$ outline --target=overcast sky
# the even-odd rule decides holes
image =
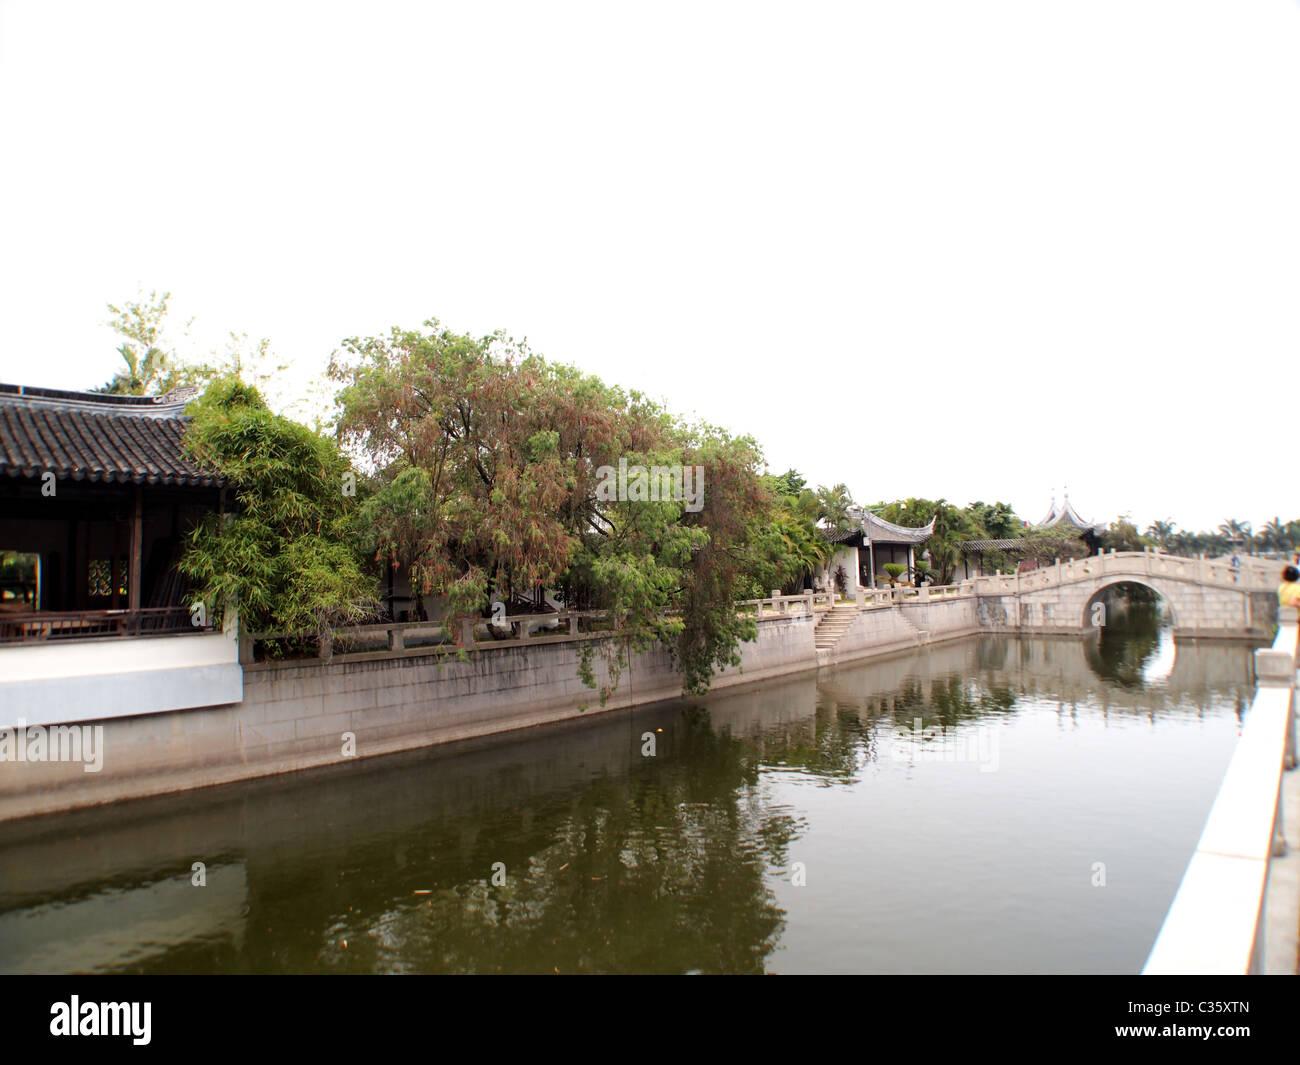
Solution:
[[[214,347],[229,329],[269,338],[301,389],[343,339],[436,318],[459,332],[508,331],[541,352],[760,440],[773,471],[796,466],[814,483],[845,482],[861,503],[910,495],[1007,501],[1035,521],[1064,486],[1085,518],[1173,518],[1185,527],[1297,517],[1297,298],[1300,276],[1300,7],[1295,0],[745,3],[79,3],[0,1],[1,381],[74,389],[102,384],[118,363],[105,304],[170,289],[177,322],[197,315],[192,343]]]

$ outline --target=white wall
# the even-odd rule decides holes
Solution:
[[[0,727],[80,722],[236,703],[243,698],[243,679],[234,632],[0,646]]]

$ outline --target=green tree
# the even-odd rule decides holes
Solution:
[[[1146,531],[1146,536],[1162,549],[1168,551],[1175,546],[1176,524],[1170,519],[1154,521]]]
[[[831,487],[819,486],[815,494],[819,505],[819,518],[831,529],[838,531],[846,531],[853,526],[848,513],[849,509],[854,506],[854,502],[845,484],[841,483]]]
[[[799,497],[806,489],[807,481],[797,470],[792,468],[783,473],[772,478],[773,483],[772,487],[781,496]]]
[[[909,498],[905,500],[879,504],[870,509],[879,516],[897,525],[914,528],[926,526],[933,516],[934,522],[933,534],[924,546],[930,553],[930,561],[938,584],[946,584],[950,582],[960,557],[960,543],[975,537],[977,527],[969,512],[942,499]]]
[[[125,365],[110,380],[96,391],[121,395],[137,395],[164,394],[177,386],[193,383],[195,373],[181,366],[171,342],[165,338],[170,293],[151,292],[148,296],[120,305],[108,304],[113,317],[108,324],[123,339],[117,350]]]
[[[192,531],[180,568],[193,582],[195,597],[213,605],[217,614],[237,605],[244,630],[323,634],[333,626],[358,621],[377,608],[374,580],[365,572],[354,546],[359,540],[347,489],[350,464],[331,441],[267,409],[257,390],[229,376],[214,380],[189,410],[193,418],[185,439],[186,452],[202,467],[223,473],[234,492],[234,513],[224,515],[210,514]]]
[[[1129,515],[1125,514],[1118,517],[1101,536],[1101,545],[1105,550],[1130,551],[1141,551],[1154,544],[1152,540],[1141,535]]]
[[[638,393],[626,393],[574,368],[548,362],[502,333],[479,338],[453,333],[431,319],[423,331],[394,330],[385,337],[347,340],[330,371],[341,384],[337,436],[376,472],[363,514],[370,550],[388,563],[407,566],[420,593],[445,598],[444,620],[485,613],[492,594],[532,593],[537,587],[557,588],[570,608],[607,610],[623,636],[606,659],[614,679],[628,651],[658,641],[672,651],[687,691],[703,690],[715,669],[739,662],[739,642],[755,637],[753,618],[739,617],[734,604],[761,579],[788,573],[795,563],[769,523],[778,497],[760,479],[761,453],[749,438],[734,438],[707,426],[683,426]],[[636,468],[684,469],[702,494],[693,501],[659,484],[647,499],[635,491]],[[630,473],[626,497],[607,489],[621,462]],[[580,669],[585,683],[595,685],[588,652]]]
[[[235,377],[263,392],[288,366],[276,363],[267,339],[253,340],[245,333],[229,333],[224,352],[211,352],[207,359],[181,354],[171,334],[169,303],[172,294],[152,292],[147,296],[118,305],[108,304],[113,317],[108,324],[123,340],[117,351],[125,365],[97,392],[122,395],[163,395],[181,386],[203,386],[217,377]],[[186,337],[193,323],[192,319],[182,327]]]
[[[823,510],[817,495],[806,486],[806,480],[796,471],[790,470],[779,476],[764,479],[772,495],[769,517],[759,523],[755,543],[752,598],[765,597],[771,588],[777,587],[792,593],[803,587],[804,578],[820,569],[833,556],[834,548],[817,525]]]
[[[1227,519],[1219,526],[1217,531],[1230,547],[1250,550],[1254,539],[1251,524],[1233,519]]]
[[[1022,520],[1018,518],[1011,504],[1000,502],[989,504],[978,501],[966,508],[977,531],[983,535],[977,538],[1001,539],[1019,538],[1024,528]]]
[[[1261,528],[1259,535],[1259,543],[1263,549],[1272,551],[1287,550],[1290,546],[1287,535],[1287,526],[1281,522],[1279,516],[1276,516]]]

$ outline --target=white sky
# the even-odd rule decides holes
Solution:
[[[1171,516],[1185,528],[1298,516],[1296,362],[1300,273],[1300,8],[1294,0],[760,3],[143,4],[0,1],[0,312],[0,381],[81,389],[106,381],[118,363],[105,304],[170,289],[177,321],[197,315],[195,338],[212,348],[229,329],[269,338],[302,388],[343,338],[438,319],[460,332],[506,329],[543,353],[760,439],[774,472],[794,465],[814,483],[844,481],[862,503],[906,495],[1007,501],[1035,521],[1064,483],[1086,518]]]

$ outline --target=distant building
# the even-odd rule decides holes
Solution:
[[[1047,516],[1037,524],[1037,528],[1051,528],[1064,527],[1076,529],[1080,538],[1089,549],[1088,554],[1095,554],[1100,545],[1100,539],[1107,529],[1106,524],[1087,521],[1080,516],[1070,503],[1067,490],[1064,494],[1063,504],[1058,508],[1053,495]]]
[[[986,574],[985,559],[990,552],[997,552],[999,556],[1009,557],[1020,569],[1031,568],[1037,561],[1021,557],[1027,542],[1022,538],[966,540],[959,545],[962,559],[959,569],[963,579]],[[1091,522],[1081,517],[1070,502],[1067,491],[1059,508],[1053,495],[1047,514],[1033,527],[1039,529],[1062,528],[1073,529],[1089,555],[1095,554],[1100,547],[1102,534],[1106,531],[1106,524]]]

